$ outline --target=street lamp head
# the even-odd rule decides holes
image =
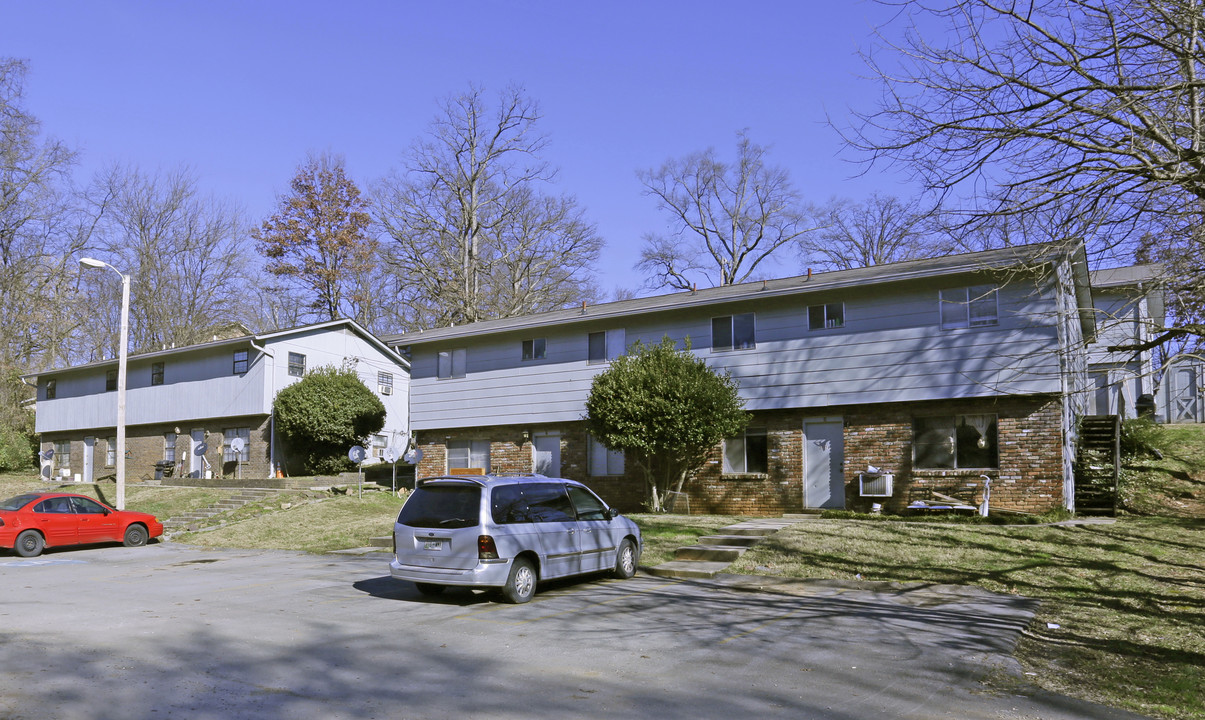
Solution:
[[[80,259],[80,265],[92,268],[102,268],[107,266],[107,263],[93,258],[86,257]]]

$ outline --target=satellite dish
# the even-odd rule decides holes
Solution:
[[[403,458],[404,462],[411,464],[418,464],[421,460],[423,456],[423,451],[419,448],[414,448],[406,452]]]
[[[240,437],[236,437],[231,440],[230,445],[231,450],[237,453],[242,451],[245,446],[245,441]]]
[[[366,456],[366,452],[364,448],[358,445],[352,447],[349,451],[348,456],[351,461],[357,464],[362,463]]]
[[[389,447],[385,452],[384,456],[384,460],[389,463],[396,463],[398,459],[398,454],[395,448]]]
[[[193,450],[193,453],[198,456],[201,456],[207,453],[208,448],[206,442],[202,441],[195,446]]]
[[[55,454],[53,448],[48,448],[41,453],[41,457],[45,460],[52,460]]]

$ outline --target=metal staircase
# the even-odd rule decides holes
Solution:
[[[1075,468],[1075,508],[1077,513],[1093,515],[1112,515],[1116,513],[1116,509],[1121,461],[1120,449],[1121,431],[1120,417],[1116,415],[1084,416],[1080,417],[1078,455]]]

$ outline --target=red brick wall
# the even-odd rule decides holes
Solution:
[[[846,508],[869,511],[872,503],[881,503],[887,511],[901,511],[913,499],[931,499],[933,491],[978,502],[982,496],[982,473],[992,477],[991,507],[1041,513],[1061,506],[1063,496],[1061,406],[1058,397],[1021,397],[996,399],[906,403],[754,413],[753,426],[767,428],[768,473],[762,474],[722,474],[721,447],[713,449],[701,470],[685,486],[692,513],[774,516],[803,510],[803,420],[809,416],[844,416]],[[917,414],[997,414],[998,420],[999,468],[985,471],[916,469],[912,467],[912,419]],[[491,444],[491,468],[498,473],[532,473],[533,454],[531,445],[513,425],[417,433],[417,441],[425,454],[416,475],[421,478],[446,473],[446,443],[448,439],[488,439]],[[646,497],[643,476],[630,460],[622,477],[588,477],[587,438],[583,422],[553,426],[532,426],[528,432],[558,430],[561,434],[561,475],[587,483],[610,504],[629,512],[643,510]],[[870,464],[895,475],[892,498],[860,498],[857,475]]]

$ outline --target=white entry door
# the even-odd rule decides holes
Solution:
[[[803,424],[804,472],[804,491],[803,506],[809,508],[828,508],[843,509],[845,505],[844,486],[843,418],[838,417],[806,419]]]
[[[189,477],[195,478],[199,478],[203,476],[203,460],[201,456],[196,453],[197,447],[203,443],[205,438],[205,433],[204,429],[193,429],[190,434],[189,453]]]
[[[543,433],[535,435],[533,439],[534,455],[534,473],[550,477],[560,477],[561,473],[560,444],[560,435],[556,433]]]
[[[86,483],[92,483],[94,479],[94,458],[96,439],[95,437],[84,437],[84,444],[83,467],[82,481]]]

